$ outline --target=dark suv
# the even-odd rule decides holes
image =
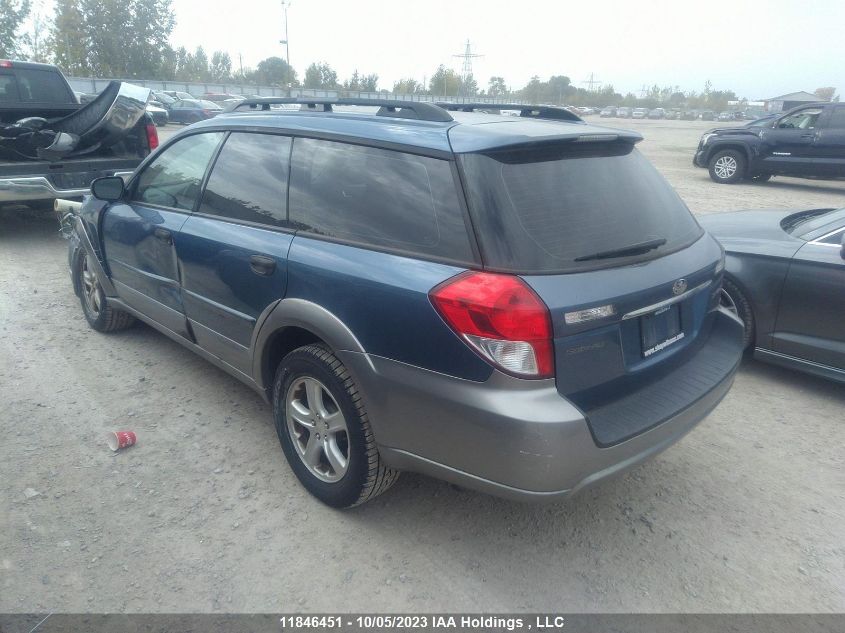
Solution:
[[[269,109],[285,100],[245,100],[236,111],[192,126],[171,139],[124,184],[115,178],[97,180],[76,221],[68,260],[86,318],[97,331],[114,331],[141,319],[249,385],[273,403],[276,428],[287,459],[302,484],[321,500],[338,508],[364,502],[388,488],[400,470],[417,471],[499,495],[521,499],[556,499],[629,467],[666,448],[699,422],[728,392],[741,353],[743,325],[719,304],[724,258],[719,243],[703,231],[677,195],[635,148],[638,134],[588,125],[561,109],[525,106],[518,117],[446,109],[427,103],[309,101],[298,111]]]
[[[703,133],[693,160],[696,166],[708,169],[711,179],[718,183],[733,184],[745,179],[759,182],[766,181],[776,175],[816,178],[845,178],[845,103],[817,103],[798,107],[780,115],[758,120],[743,126],[714,129]]]

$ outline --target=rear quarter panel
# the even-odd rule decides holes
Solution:
[[[352,332],[366,352],[430,370],[474,381],[484,381],[492,374],[492,368],[475,354],[444,322],[431,304],[428,293],[435,286],[466,269],[457,266],[432,262],[340,244],[298,235],[293,239],[288,258],[288,288],[286,297],[306,300],[321,306],[339,318]]]

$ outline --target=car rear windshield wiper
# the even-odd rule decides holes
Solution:
[[[642,242],[619,248],[578,257],[573,260],[577,262],[600,259],[607,259],[641,254],[655,249],[665,244],[667,240],[664,237]]]

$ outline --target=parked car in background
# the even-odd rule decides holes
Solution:
[[[608,106],[603,108],[600,113],[600,117],[602,118],[617,117],[617,108],[612,106]]]
[[[452,104],[460,113],[422,102],[343,100],[329,109],[225,114],[180,132],[124,182],[115,178],[97,180],[74,228],[67,260],[86,321],[103,333],[128,327],[138,317],[255,389],[270,403],[283,453],[302,486],[329,506],[347,507],[368,501],[388,488],[402,470],[417,471],[508,498],[541,500],[561,498],[653,456],[682,437],[719,403],[730,388],[741,354],[743,324],[720,304],[723,250],[701,227],[668,183],[636,149],[640,134],[594,126],[542,107],[520,118],[473,111],[467,104]]]
[[[187,92],[177,91],[161,91],[166,95],[176,100],[192,100],[197,98]]]
[[[694,110],[681,110],[679,114],[679,119],[684,120],[696,120],[698,117],[698,112]]]
[[[648,113],[648,119],[662,119],[666,118],[666,112],[664,108],[660,107],[652,109]]]
[[[624,106],[617,108],[617,117],[622,118],[631,118],[632,112],[632,108]]]
[[[156,126],[160,127],[166,125],[169,120],[168,110],[161,106],[160,102],[151,102],[147,104],[146,110],[147,114],[151,117]]]
[[[665,111],[665,118],[668,120],[677,120],[681,118],[681,110],[672,108],[674,109],[669,109]]]
[[[190,124],[211,118],[221,113],[222,109],[218,104],[208,101],[196,99],[186,99],[176,101],[170,108],[169,113],[170,121],[175,123]]]
[[[719,121],[731,121],[735,119],[733,112],[727,111],[726,111],[719,113],[719,114],[717,118]]]
[[[813,209],[795,212],[780,210],[719,213],[699,217],[699,222],[722,243],[726,251],[726,266],[723,287],[723,305],[744,320],[744,344],[761,360],[797,369],[845,383],[845,209]]]
[[[178,99],[164,92],[160,91],[152,91],[152,98],[163,107],[166,109],[169,109],[171,105],[175,103]]]
[[[643,119],[647,118],[649,111],[647,108],[635,108],[632,112],[631,118],[636,119]]]
[[[703,110],[698,113],[698,119],[705,121],[711,121],[716,119],[716,113],[710,110]]]
[[[802,106],[763,121],[758,125],[747,125],[712,129],[702,135],[693,161],[696,166],[709,169],[710,177],[716,182],[730,184],[747,179],[760,182],[765,181],[776,175],[817,178],[845,178],[845,104],[824,102]]]
[[[244,100],[246,96],[223,93],[206,93],[200,97],[201,99],[219,104],[218,105],[235,100]]]

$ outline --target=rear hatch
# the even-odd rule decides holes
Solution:
[[[675,192],[629,142],[570,142],[469,154],[460,157],[473,220],[486,269],[519,275],[537,294],[549,309],[554,340],[555,376],[558,391],[583,410],[598,445],[607,447],[649,429],[702,397],[725,376],[723,360],[735,365],[735,350],[725,348],[724,359],[712,357],[718,345],[702,352],[703,343],[709,340],[721,281],[721,247],[701,228]]]

